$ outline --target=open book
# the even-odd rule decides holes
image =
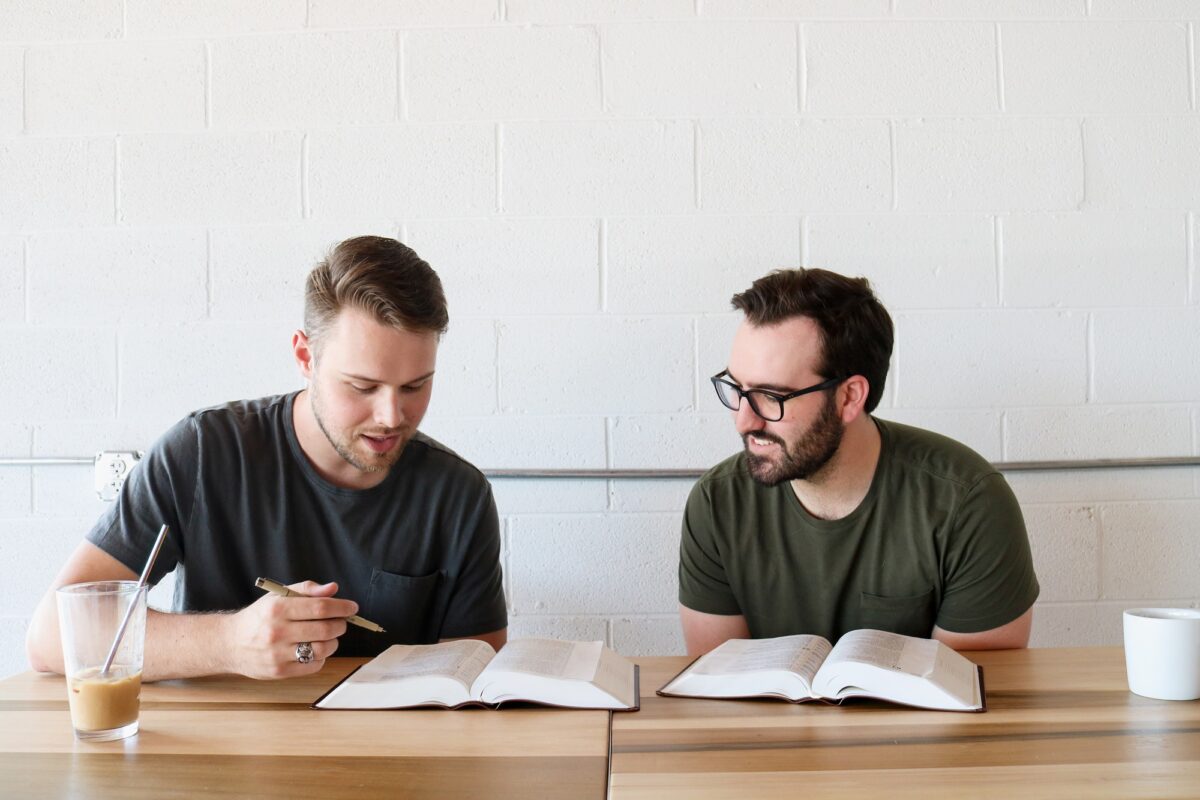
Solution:
[[[429,645],[393,645],[344,679],[314,703],[315,708],[381,709],[431,705],[453,708],[475,704],[495,707],[504,702],[529,702],[554,706],[635,711],[639,706],[637,667],[599,642],[577,642],[537,639],[510,641],[497,653],[488,643],[477,640],[461,640]]]
[[[981,668],[939,641],[867,629],[845,633],[834,647],[820,636],[798,635],[756,640],[730,639],[692,663],[658,691],[658,695],[715,698],[780,697],[796,702],[815,700],[837,703],[851,697],[868,697],[926,709],[969,711],[986,710]]]

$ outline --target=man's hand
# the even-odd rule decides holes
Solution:
[[[354,601],[332,597],[338,588],[336,583],[320,584],[305,580],[287,587],[306,597],[282,597],[268,593],[254,603],[229,617],[229,671],[257,679],[274,679],[298,676],[318,672],[338,647],[338,637],[346,631],[346,618],[358,612],[358,606]],[[297,662],[296,649],[300,642],[311,642],[314,660],[304,664]]]

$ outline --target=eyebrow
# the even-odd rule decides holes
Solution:
[[[343,377],[364,382],[380,384],[386,383],[377,378],[351,373],[343,372]],[[434,375],[434,370],[422,375],[400,385],[405,386],[409,386],[423,382],[429,379]]]
[[[797,390],[793,388],[772,384],[761,384],[752,387],[747,390],[764,390],[782,394],[788,394]],[[727,375],[736,383],[744,389],[748,388],[739,380],[726,368]]]

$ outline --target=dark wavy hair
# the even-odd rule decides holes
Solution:
[[[344,308],[351,307],[364,311],[381,324],[410,331],[444,333],[449,321],[447,305],[441,281],[436,273],[413,249],[394,239],[375,236],[360,236],[340,242],[308,275],[305,288],[304,324],[307,337],[317,348],[328,328]]]
[[[821,332],[822,353],[818,373],[824,378],[841,378],[862,374],[870,386],[865,408],[868,413],[874,410],[882,396],[894,342],[894,329],[891,317],[875,295],[867,278],[851,278],[827,270],[798,268],[774,271],[754,282],[749,289],[733,296],[731,305],[744,313],[747,321],[754,326],[767,326],[798,316],[811,317]]]

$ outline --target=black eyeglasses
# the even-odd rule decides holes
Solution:
[[[812,386],[786,394],[781,394],[759,389],[746,390],[727,378],[729,370],[724,370],[710,378],[720,400],[729,409],[735,411],[739,410],[742,397],[746,398],[755,414],[766,421],[778,421],[783,419],[785,402],[799,396],[836,387],[845,378],[833,378]]]

